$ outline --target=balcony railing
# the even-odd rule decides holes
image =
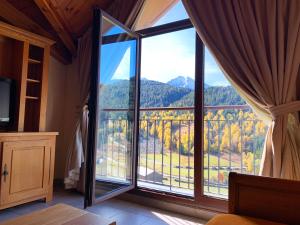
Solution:
[[[191,196],[193,196],[194,188],[194,173],[201,173],[201,171],[194,171],[194,108],[181,108],[176,107],[172,108],[146,108],[140,110],[139,133],[138,176],[138,185],[142,187]],[[228,190],[228,175],[230,171],[251,174],[257,174],[259,170],[262,151],[266,127],[263,122],[257,119],[249,107],[245,106],[212,106],[204,107],[205,113],[204,112],[203,165],[204,194],[213,195],[220,197],[226,197]],[[109,159],[104,166],[99,166],[99,175],[119,179],[127,177],[126,166],[126,161],[131,154],[126,147],[128,137],[127,132],[130,125],[126,117],[126,111],[118,109],[105,109],[105,125],[101,129],[105,130]],[[101,159],[97,159],[101,165]]]

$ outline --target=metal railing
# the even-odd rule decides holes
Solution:
[[[194,107],[174,107],[172,108],[146,108],[140,110],[139,133],[138,176],[138,185],[143,187],[192,196],[194,187]],[[203,168],[204,194],[227,197],[228,179],[229,171],[251,174],[258,174],[266,127],[261,121],[256,119],[248,106],[212,106],[204,107],[205,112],[204,125]],[[118,109],[106,109],[105,124],[101,129],[105,132],[106,141],[102,148],[106,148],[106,164],[98,172],[104,176],[127,179],[126,163],[131,154],[127,145],[132,139],[128,135],[128,129],[131,123],[122,115],[117,113],[129,111]]]

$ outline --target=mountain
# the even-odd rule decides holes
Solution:
[[[189,77],[187,77],[179,76],[167,82],[167,84],[171,85],[171,86],[183,88],[187,88],[191,90],[194,90],[195,83],[194,79],[193,79]]]
[[[167,84],[168,84],[175,87],[187,88],[191,90],[194,90],[195,88],[195,80],[189,77],[187,77],[179,76],[167,82]],[[206,84],[204,84],[204,88],[206,89],[207,88],[211,86],[207,84]]]
[[[152,80],[142,79],[140,88],[141,92],[140,99],[140,108],[155,107],[166,107],[170,106],[175,107],[186,107],[194,105],[194,90],[188,88],[175,86],[169,83],[164,83]],[[128,104],[129,100],[128,96],[129,88],[129,84],[128,80],[116,80],[108,85],[102,86],[100,96],[100,104],[105,108],[128,108]],[[242,105],[246,103],[237,93],[233,87],[229,86],[224,87],[222,86],[209,86],[204,89],[204,104],[212,106],[221,105]]]

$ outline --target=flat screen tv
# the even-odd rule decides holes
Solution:
[[[0,77],[0,130],[7,129],[8,129],[12,126],[14,118],[13,119],[14,113],[14,104],[15,88],[14,81],[11,79]]]

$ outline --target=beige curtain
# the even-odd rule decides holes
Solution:
[[[134,23],[133,28],[135,30],[139,30],[147,28],[152,26],[163,16],[167,13],[169,9],[173,7],[179,0],[166,0],[162,1],[154,0],[146,0],[137,18]]]
[[[260,116],[269,122],[269,129],[266,138],[261,167],[261,175],[282,178],[300,180],[300,165],[299,126],[298,113],[294,113],[300,110],[300,101],[296,98],[297,79],[299,75],[300,53],[300,0],[194,0],[183,0],[184,5],[200,37],[212,53],[227,77],[232,84]]]
[[[65,177],[64,181],[66,189],[77,188],[82,191],[82,185],[78,185],[78,182],[82,173],[80,173],[82,164],[84,162],[85,152],[87,144],[88,117],[88,111],[87,102],[89,93],[90,81],[91,54],[92,48],[91,33],[91,29],[85,33],[85,35],[79,40],[78,45],[77,57],[74,62],[76,69],[76,73],[71,75],[77,80],[79,88],[79,99],[77,108],[79,111],[77,115],[78,116],[74,134],[72,137],[71,143],[68,149],[67,161],[66,166],[65,173]]]
[[[75,74],[72,74],[77,81],[79,87],[79,96],[77,109],[79,110],[78,115],[77,122],[68,150],[67,161],[65,171],[65,176],[64,181],[66,189],[76,189],[81,192],[84,192],[84,186],[85,166],[84,166],[88,135],[88,109],[87,104],[89,92],[90,84],[91,54],[92,50],[91,29],[89,29],[82,38],[79,39],[78,44],[77,56],[73,63],[76,68],[75,70]],[[144,4],[144,0],[130,0],[126,1],[120,0],[115,0],[114,2],[107,11],[112,16],[122,22],[126,22],[125,24],[130,27],[135,21],[139,11]]]

